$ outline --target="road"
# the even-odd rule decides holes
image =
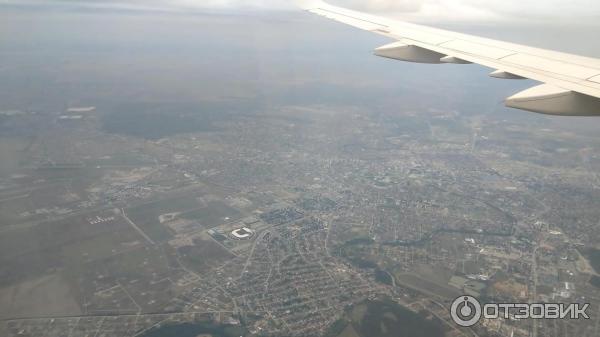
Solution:
[[[138,233],[152,245],[153,245],[157,244],[144,232],[130,219],[128,217],[126,214],[124,209],[122,207],[121,212],[123,217]]]

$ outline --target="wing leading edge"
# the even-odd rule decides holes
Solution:
[[[498,41],[389,19],[333,6],[319,0],[299,0],[300,6],[310,12],[364,30],[391,38],[397,41],[375,49],[374,53],[378,56],[411,62],[442,64],[446,63],[463,64],[476,63],[494,69],[490,76],[503,79],[519,79],[527,78],[544,83],[535,87],[525,90],[506,99],[506,106],[544,114],[576,116],[600,116],[600,59],[591,58]]]

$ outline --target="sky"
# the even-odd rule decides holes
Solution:
[[[600,1],[594,0],[531,0],[527,1],[517,0],[329,0],[333,4],[376,13],[382,13],[391,17],[401,17],[415,21],[477,21],[481,22],[511,20],[561,23],[568,24],[585,24],[600,27]],[[49,3],[65,3],[86,6],[110,7],[127,9],[180,10],[191,10],[207,8],[249,8],[271,10],[290,10],[294,8],[294,0],[0,0],[0,4]]]
[[[600,19],[600,3],[596,0],[531,0],[527,1],[517,0],[386,0],[375,0],[365,1],[351,0],[346,2],[355,7],[375,12],[380,11],[411,14],[418,18],[427,19],[461,20],[461,19],[478,20],[496,19],[501,20],[514,20],[520,18],[542,20],[547,19],[563,19],[574,21],[584,18],[591,22]]]
[[[534,85],[533,81],[501,81],[487,76],[490,70],[481,66],[424,65],[392,61],[371,56],[373,49],[390,41],[386,38],[301,12],[287,0],[28,0],[0,0],[0,55],[4,62],[0,66],[0,108],[50,111],[64,108],[65,101],[108,106],[123,102],[161,99],[166,102],[213,99],[217,97],[256,97],[267,101],[319,97],[324,103],[353,104],[379,102],[387,109],[389,103],[407,97],[402,106],[421,110],[434,108],[485,114],[514,114],[515,118],[542,118],[542,116],[504,108],[504,98]],[[466,33],[593,57],[600,57],[600,45],[595,43],[600,27],[575,26],[584,15],[569,14],[569,10],[541,11],[529,17],[519,14],[515,0],[493,1],[477,7],[478,0],[422,0],[418,2],[386,1],[330,0],[336,4],[392,16],[408,16],[425,20],[456,21],[441,27]],[[98,7],[117,9],[158,9],[158,15],[117,10],[101,11]],[[514,24],[516,18],[541,20],[539,25]],[[574,12],[588,0],[574,0],[568,7]],[[162,10],[194,14],[195,9],[199,15],[163,15]],[[65,10],[65,4],[87,7],[92,10]],[[589,17],[600,5],[590,4],[586,9]],[[531,1],[519,8],[535,8],[537,1]],[[255,15],[235,9],[258,9]],[[494,24],[480,25],[462,21],[470,20]],[[298,12],[269,12],[272,10],[293,10]],[[597,124],[587,122],[597,132]],[[18,6],[29,6],[26,11]],[[432,91],[441,93],[432,97]]]

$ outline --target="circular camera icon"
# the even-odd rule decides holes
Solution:
[[[463,327],[468,327],[472,326],[477,323],[480,319],[482,314],[482,310],[481,305],[478,300],[471,296],[460,296],[454,300],[451,306],[450,312],[452,318],[455,323]]]

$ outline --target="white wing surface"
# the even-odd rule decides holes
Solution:
[[[463,64],[476,63],[494,69],[490,76],[503,79],[520,79],[527,78],[543,83],[507,98],[506,106],[546,114],[576,116],[600,116],[600,59],[585,57],[494,40],[389,19],[334,6],[319,0],[300,1],[301,7],[313,13],[365,30],[391,38],[397,41],[375,49],[375,55],[405,61],[421,63],[450,63]]]

